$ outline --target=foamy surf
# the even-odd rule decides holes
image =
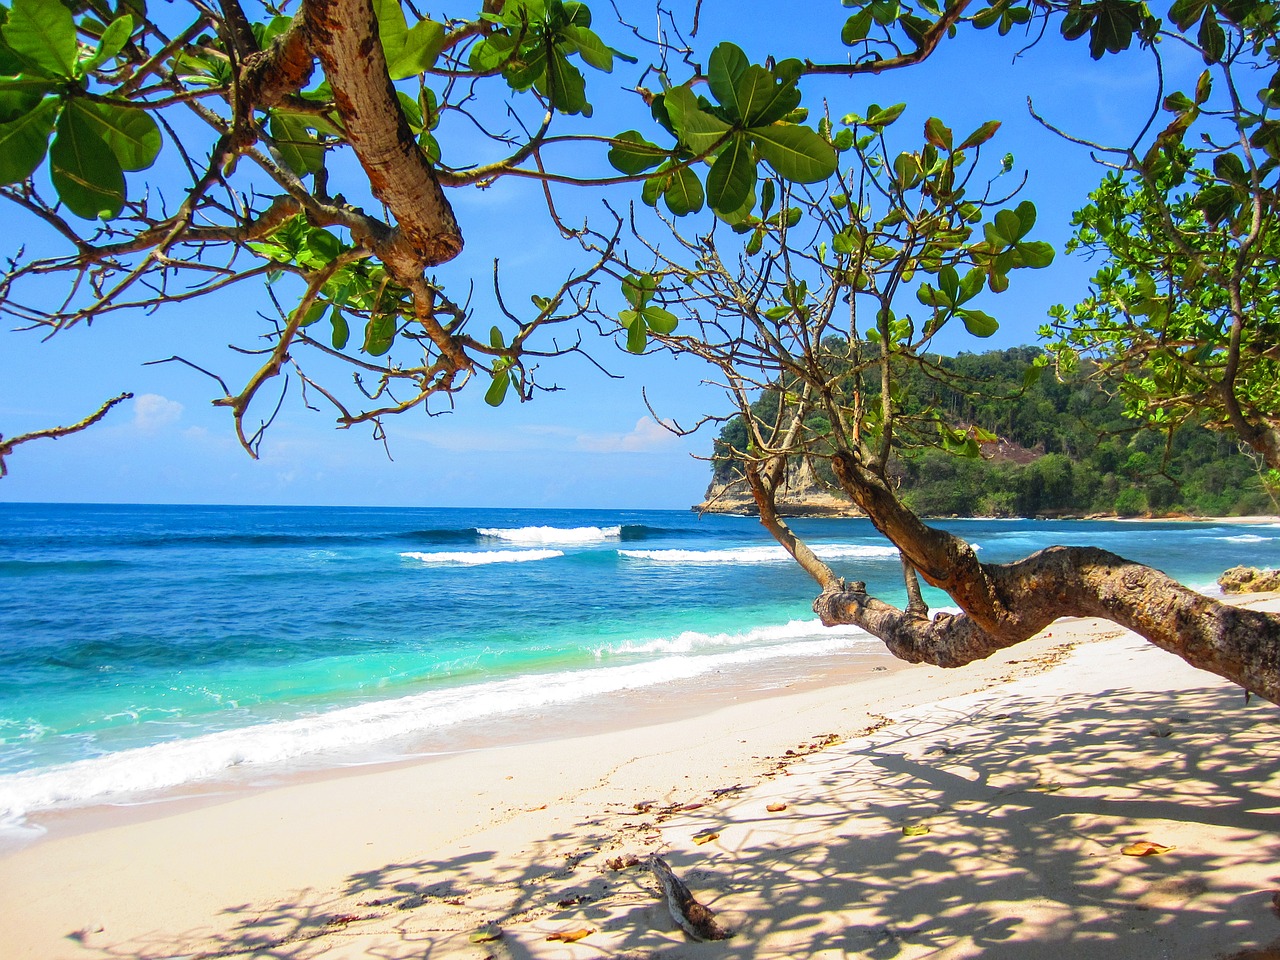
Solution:
[[[664,550],[617,550],[619,555],[627,559],[676,564],[744,564],[794,562],[782,546],[758,546],[709,550],[668,549]],[[810,547],[821,560],[856,559],[878,559],[897,558],[898,552],[896,548],[889,546],[846,544],[814,544]]]
[[[513,563],[545,560],[564,556],[564,552],[557,550],[505,550],[500,551],[450,552],[401,552],[401,557],[431,564],[447,564],[471,566],[500,563]]]
[[[782,658],[806,658],[836,654],[871,640],[866,634],[851,628],[824,629],[817,621],[795,621],[779,628],[760,628],[735,635],[706,636],[706,644],[685,635],[669,641],[637,642],[631,650],[664,653],[662,643],[670,643],[665,656],[639,663],[527,675],[335,709],[321,714],[206,734],[182,740],[164,742],[44,769],[0,776],[0,827],[22,829],[26,815],[42,810],[125,802],[254,769],[264,772],[313,758],[352,756],[401,743],[417,735],[479,721],[532,712],[589,698],[667,684],[738,666]],[[701,646],[735,645],[740,649],[690,656]]]
[[[601,542],[621,539],[622,529],[620,525],[607,527],[589,526],[566,528],[547,526],[535,526],[516,528],[480,528],[476,531],[482,536],[515,543],[532,544],[579,544]]]

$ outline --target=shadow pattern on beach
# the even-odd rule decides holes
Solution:
[[[343,890],[278,904],[229,906],[212,928],[123,944],[96,955],[122,957],[226,956],[307,960],[318,957],[423,958],[743,958],[1009,958],[1087,956],[1089,960],[1207,960],[1280,938],[1272,896],[1280,886],[1280,713],[1269,703],[1246,704],[1240,691],[1218,687],[1163,694],[1119,689],[1047,700],[1002,693],[966,709],[914,711],[870,735],[772,763],[763,782],[740,789],[733,784],[701,806],[671,790],[661,802],[576,821],[524,850],[479,850],[445,858],[392,863],[350,877]],[[699,897],[737,932],[720,943],[689,942],[658,901],[644,858],[659,851]],[[1141,839],[1174,848],[1146,858],[1124,855],[1121,848]],[[547,940],[552,934],[583,929],[593,932],[572,944]]]

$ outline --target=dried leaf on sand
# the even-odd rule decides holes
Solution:
[[[1122,848],[1121,853],[1128,856],[1143,857],[1164,854],[1176,848],[1172,846],[1159,844],[1152,841],[1142,840],[1128,845]]]
[[[564,931],[551,934],[546,939],[549,941],[557,941],[567,943],[572,943],[582,939],[590,935],[596,931],[590,928],[581,928],[570,931]]]

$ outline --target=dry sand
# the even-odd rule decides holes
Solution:
[[[49,838],[0,859],[0,957],[40,960],[217,956],[288,958],[800,958],[1215,958],[1280,939],[1274,896],[1280,889],[1280,711],[1106,623],[1056,623],[1045,636],[957,672],[920,667],[870,674],[858,682],[781,693],[671,722],[505,747],[301,782],[201,803],[154,804],[141,811],[84,811],[55,818]],[[657,851],[736,934],[725,942],[695,943],[678,929],[656,896],[645,858]],[[1121,849],[1139,839],[1174,847],[1163,855],[1128,857]],[[547,940],[553,933],[592,931],[574,944]],[[493,923],[501,938],[474,943],[472,934]],[[1276,596],[1238,600],[1280,609]]]

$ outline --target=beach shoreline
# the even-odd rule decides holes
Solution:
[[[143,816],[70,810],[44,840],[0,858],[0,957],[51,960],[129,956],[414,957],[1037,957],[1085,945],[1095,957],[1213,957],[1280,937],[1270,898],[1280,885],[1280,844],[1272,822],[1280,804],[1276,707],[1256,701],[1245,707],[1240,691],[1101,621],[1059,621],[1042,636],[959,671],[912,666],[828,684],[815,682],[673,718],[656,702],[642,721],[604,730],[586,716],[573,734],[294,781],[201,803],[153,804]],[[660,852],[697,895],[740,932],[723,943],[691,943],[664,912],[643,862]],[[1140,838],[1174,847],[1165,854],[1136,859],[1119,851]],[[1232,600],[1280,610],[1280,597],[1269,595]],[[591,929],[573,944],[547,939],[549,935]],[[494,923],[502,938],[476,942],[472,936]]]

